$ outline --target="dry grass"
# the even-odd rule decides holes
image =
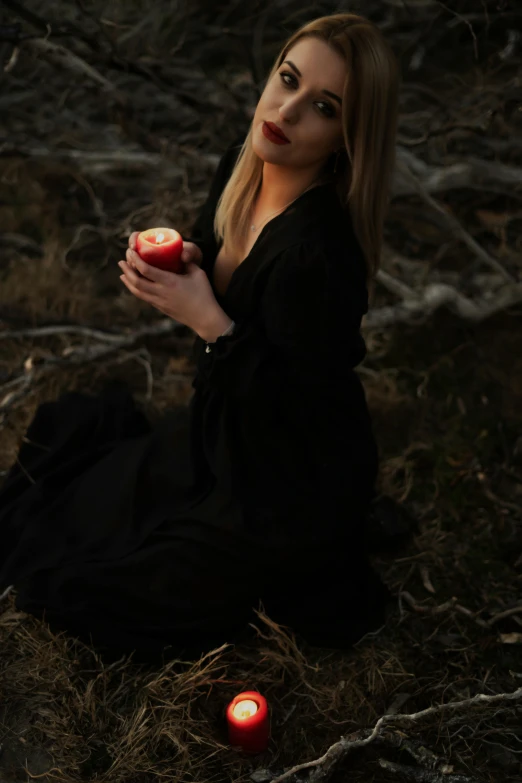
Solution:
[[[133,663],[131,658],[107,666],[92,649],[62,634],[54,636],[44,623],[16,610],[13,593],[2,603],[0,616],[2,753],[0,767],[12,779],[26,780],[21,770],[49,781],[150,781],[162,778],[178,781],[245,781],[254,768],[269,766],[274,771],[321,755],[339,736],[373,724],[398,699],[403,713],[474,694],[516,690],[520,645],[503,643],[503,635],[520,632],[520,618],[515,614],[487,628],[453,609],[437,614],[416,612],[399,594],[405,590],[427,609],[452,598],[484,620],[520,600],[522,472],[514,450],[521,420],[517,402],[522,369],[514,354],[518,337],[512,328],[513,316],[505,315],[471,330],[441,313],[432,324],[419,329],[396,328],[386,339],[368,335],[370,354],[361,371],[382,452],[380,488],[405,504],[420,519],[420,532],[399,552],[375,556],[373,562],[399,599],[385,629],[346,652],[314,649],[260,612],[255,641],[214,650],[198,662],[171,662],[156,669]],[[97,389],[110,376],[126,379],[149,414],[160,416],[163,406],[185,402],[191,385],[172,380],[172,371],[192,372],[186,356],[187,340],[174,351],[170,336],[148,345],[156,385],[153,402],[146,400],[146,378],[141,366],[128,361],[116,366],[114,357],[96,366],[61,370],[47,377],[5,421],[0,467],[8,468],[24,430],[39,403],[67,388]],[[505,772],[520,780],[519,712],[513,707],[504,711],[447,721],[432,719],[408,731],[408,737],[421,739],[433,752],[448,756],[458,769],[482,770],[480,780],[497,781]],[[268,753],[252,761],[228,748],[223,711],[236,692],[254,688],[266,695],[271,709],[272,740]],[[385,781],[396,777],[378,766],[378,757],[396,758],[390,749],[366,749],[343,762],[336,774],[340,782],[349,768],[351,781]],[[61,352],[66,340],[51,338],[44,340],[7,341],[2,368],[15,370],[28,355]],[[100,296],[95,277],[78,310],[81,320],[109,319],[127,293]],[[71,286],[55,284],[68,278],[56,254],[46,261],[53,287],[52,311],[68,314]],[[19,266],[6,274],[12,303],[25,307]]]
[[[381,449],[380,489],[405,505],[419,519],[419,531],[398,551],[375,555],[373,562],[398,599],[385,628],[345,652],[312,648],[260,612],[253,640],[211,651],[199,661],[173,661],[157,667],[138,665],[129,658],[107,665],[92,649],[15,609],[15,592],[0,603],[0,783],[29,780],[106,783],[248,781],[254,769],[269,767],[274,772],[319,756],[341,736],[372,725],[390,709],[407,713],[476,694],[510,692],[520,686],[521,613],[497,619],[498,613],[521,605],[522,487],[520,308],[514,309],[471,328],[442,310],[425,326],[400,326],[366,335],[369,353],[360,369]],[[95,89],[68,93],[72,77],[66,71],[20,58],[13,75],[23,84],[53,85],[61,107],[67,106],[56,141],[45,103],[39,109],[50,148],[82,149],[143,146],[158,153],[165,139],[175,145],[183,134],[182,176],[167,183],[159,169],[87,174],[69,162],[4,157],[0,163],[3,193],[0,203],[0,223],[12,239],[0,246],[0,331],[66,322],[123,332],[158,319],[157,313],[123,289],[115,263],[123,256],[130,231],[148,225],[172,225],[187,232],[206,193],[210,174],[190,146],[190,139],[207,151],[230,131],[230,118],[251,116],[253,89],[247,69],[237,65],[243,32],[231,22],[244,8],[219,6],[232,37],[201,31],[205,21],[188,23],[185,66],[197,105],[183,101],[172,139],[172,113],[164,91],[137,76],[107,68],[107,73],[138,100],[159,95],[157,115],[140,112],[131,120]],[[0,471],[8,470],[38,405],[71,388],[96,393],[109,378],[123,378],[152,420],[169,406],[186,403],[191,392],[190,333],[182,329],[174,335],[144,339],[131,350],[119,350],[95,362],[57,367],[39,378],[5,416],[1,430]],[[521,706],[510,705],[429,718],[388,733],[422,743],[472,780],[491,783],[522,781]],[[471,261],[460,243],[423,220],[414,198],[392,205],[390,241],[406,253],[462,270]],[[228,747],[223,713],[231,697],[245,689],[257,689],[267,697],[271,712],[271,743],[268,752],[251,760]],[[153,8],[136,2],[126,13],[117,2],[103,11],[94,4],[92,14],[116,19],[114,30],[126,39],[121,54],[131,60],[156,54],[149,42],[162,32],[169,53],[177,40],[177,16],[161,21]],[[378,762],[382,758],[418,767],[406,753],[383,741],[349,755],[332,774],[332,783],[382,783],[402,779]],[[37,364],[87,343],[84,337],[4,338],[0,343],[0,383],[19,373],[29,356]],[[479,234],[474,207],[505,215],[518,215],[518,197],[465,190],[445,196],[445,205]],[[471,97],[476,63],[450,89],[452,103],[461,95],[469,116],[483,104]],[[424,60],[428,76],[439,56],[441,73],[456,68],[451,47],[434,45]],[[521,235],[514,223],[485,239],[501,258],[506,242],[516,249]],[[18,102],[12,114],[18,131],[34,132],[34,99],[29,106]],[[481,154],[478,133],[458,138],[459,154]],[[432,120],[434,107],[408,103],[428,124],[412,135],[420,136]],[[396,8],[398,28],[416,35],[418,24]],[[445,136],[433,140],[434,160],[441,158],[453,141]],[[184,84],[168,70],[179,65],[170,53],[161,66],[171,84]],[[503,135],[502,111],[498,109],[489,133]],[[472,35],[466,35],[458,52],[473,50]],[[266,25],[266,36],[279,36],[281,27]],[[445,240],[443,262],[432,260]],[[45,4],[36,2],[32,10],[47,14]],[[284,4],[295,17],[301,5]],[[520,165],[515,147],[510,154],[513,165]],[[154,380],[152,397],[147,393],[150,374]],[[133,33],[142,13],[143,27]],[[85,29],[97,31],[82,17]]]

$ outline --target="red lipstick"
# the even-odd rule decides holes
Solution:
[[[262,127],[263,134],[270,140],[276,143],[281,144],[285,144],[290,143],[290,140],[286,137],[281,129],[276,125],[274,123],[265,121]]]

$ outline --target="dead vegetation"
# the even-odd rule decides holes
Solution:
[[[254,642],[212,650],[199,661],[170,661],[160,668],[138,666],[131,658],[107,664],[93,650],[17,610],[12,590],[0,602],[0,780],[143,782],[154,781],[334,781],[420,781],[430,783],[522,781],[522,594],[521,284],[520,11],[513,2],[374,2],[349,6],[379,22],[401,57],[403,78],[397,172],[375,302],[364,324],[369,354],[360,368],[381,449],[380,489],[405,505],[419,520],[419,531],[398,551],[376,554],[373,562],[398,599],[385,628],[345,652],[312,648],[260,611]],[[339,10],[332,3],[304,9],[297,2],[166,4],[78,2],[71,4],[4,0],[0,29],[2,92],[0,295],[0,471],[7,471],[37,406],[71,388],[96,392],[108,378],[123,377],[151,419],[189,399],[193,369],[189,358],[193,335],[122,290],[116,269],[131,231],[151,225],[171,225],[187,233],[204,198],[219,155],[251,118],[267,68],[283,34],[314,16]],[[227,747],[225,707],[237,691],[258,689],[270,704],[272,737],[268,753],[250,759]]]

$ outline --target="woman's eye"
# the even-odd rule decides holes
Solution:
[[[289,84],[295,84],[295,77],[288,73],[283,72],[283,73],[279,74],[282,80],[285,85],[289,86]],[[289,82],[286,82],[284,77],[288,77],[293,81]]]
[[[280,73],[281,80],[286,87],[291,88],[296,85],[296,81],[295,77],[291,74],[287,72],[282,72],[284,73]],[[326,116],[331,117],[335,116],[335,112],[329,103],[325,102],[321,102],[327,109],[320,109],[321,113]],[[291,79],[291,81],[287,82],[284,77],[287,77]]]

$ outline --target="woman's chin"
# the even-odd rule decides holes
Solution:
[[[270,162],[269,152],[265,143],[262,142],[266,141],[263,136],[261,140],[257,140],[254,135],[252,142],[252,148],[254,152],[260,159],[264,161],[268,160]]]
[[[281,152],[282,149],[286,149],[288,145],[278,145],[265,138],[261,130],[259,139],[253,138],[252,145],[253,150],[259,158],[263,160],[264,162],[282,164],[284,155]]]

